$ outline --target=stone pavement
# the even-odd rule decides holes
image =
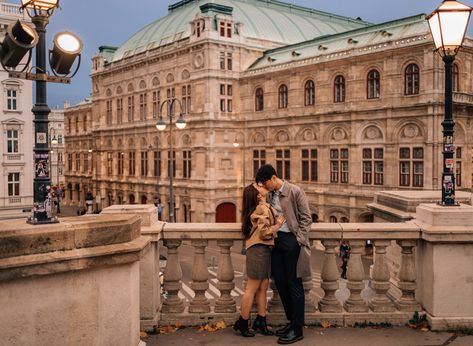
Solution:
[[[304,331],[305,339],[294,344],[298,346],[372,346],[376,345],[389,346],[473,346],[473,335],[458,335],[447,332],[423,332],[403,327],[399,327],[379,329],[367,328],[362,329],[352,328],[334,328],[324,329],[317,327],[307,327]],[[240,345],[249,346],[277,345],[277,337],[258,335],[252,338],[244,338],[236,334],[231,327],[215,332],[200,332],[195,328],[185,328],[174,333],[154,335],[150,335],[146,338],[141,338],[149,346],[166,346],[170,345],[187,346],[224,346],[229,345],[236,346]]]

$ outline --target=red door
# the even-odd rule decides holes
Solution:
[[[217,205],[216,214],[216,222],[219,223],[235,223],[236,221],[236,206],[232,203],[223,203],[218,206]]]

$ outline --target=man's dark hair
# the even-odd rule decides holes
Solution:
[[[277,173],[273,166],[269,164],[264,164],[266,165],[261,166],[258,170],[255,177],[256,183],[263,183],[271,179],[273,175],[277,177],[278,177]]]

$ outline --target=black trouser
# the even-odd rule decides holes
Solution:
[[[297,264],[301,247],[292,233],[278,232],[272,252],[271,264],[273,277],[283,305],[287,319],[295,326],[304,326],[304,308],[305,300],[302,279],[297,277]]]

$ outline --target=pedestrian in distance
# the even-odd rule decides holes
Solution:
[[[267,164],[260,167],[256,175],[256,181],[259,186],[263,187],[269,191],[267,200],[276,211],[277,215],[283,215],[286,220],[277,232],[271,258],[272,275],[283,305],[286,317],[289,323],[274,333],[279,337],[278,344],[290,344],[302,340],[305,312],[305,300],[303,284],[303,278],[311,278],[309,234],[312,222],[307,199],[302,189],[297,186],[279,178],[273,166]]]
[[[266,201],[267,190],[252,183],[244,189],[242,205],[242,224],[241,229],[246,241],[246,270],[248,278],[244,294],[241,300],[241,315],[238,321],[236,321],[233,327],[235,331],[239,331],[243,337],[254,337],[255,335],[249,328],[250,312],[255,296],[256,298],[258,315],[254,321],[253,326],[253,330],[259,332],[264,335],[275,335],[267,326],[266,313],[267,293],[271,271],[271,248],[274,244],[274,236],[285,220],[283,216],[276,217],[275,211]]]

